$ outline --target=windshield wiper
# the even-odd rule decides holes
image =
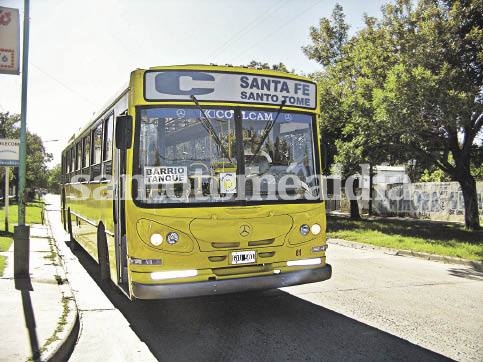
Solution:
[[[268,121],[266,124],[262,134],[261,140],[253,154],[248,165],[249,166],[252,164],[259,151],[269,135],[269,134],[273,128],[282,110],[286,103],[284,99],[281,103],[275,118],[273,121]]]
[[[215,142],[220,148],[224,156],[232,163],[233,163],[229,154],[216,133],[216,132],[208,118],[205,113],[203,109],[200,105],[197,99],[194,95],[191,95],[191,98],[200,111],[201,115],[203,116],[198,119],[207,132],[213,139]]]

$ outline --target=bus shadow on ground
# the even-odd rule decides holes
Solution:
[[[335,360],[404,360],[435,361],[448,360],[446,357],[333,311],[278,290],[172,300],[144,301],[130,301],[110,283],[100,283],[97,271],[97,265],[89,255],[81,250],[74,252],[91,276],[111,301],[121,312],[129,322],[133,330],[146,345],[158,360],[178,361],[257,361],[308,360],[312,361]]]

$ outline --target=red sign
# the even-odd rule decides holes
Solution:
[[[0,7],[0,73],[13,74],[19,74],[20,36],[19,9]]]

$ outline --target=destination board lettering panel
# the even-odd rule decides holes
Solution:
[[[284,100],[288,106],[312,109],[316,109],[316,84],[301,80],[244,73],[231,73],[215,72],[166,70],[168,71],[149,71],[145,73],[144,95],[146,100],[151,101],[170,100],[191,101],[191,94],[201,101],[212,101],[242,103],[280,105]]]

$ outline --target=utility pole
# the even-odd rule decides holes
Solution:
[[[374,177],[373,170],[373,166],[372,161],[369,165],[369,198],[368,211],[368,215],[371,216],[373,215],[373,175]]]
[[[18,196],[18,224],[14,229],[14,276],[17,278],[29,278],[29,243],[30,229],[28,225],[25,225],[25,187],[26,165],[26,132],[27,110],[28,57],[29,47],[29,0],[24,0],[23,44],[22,67],[22,82],[21,105],[21,119],[20,142],[20,162],[19,173]]]
[[[9,232],[8,210],[9,208],[9,179],[10,175],[9,174],[9,169],[10,169],[7,165],[5,168],[5,190],[4,194],[5,210],[5,232]]]

